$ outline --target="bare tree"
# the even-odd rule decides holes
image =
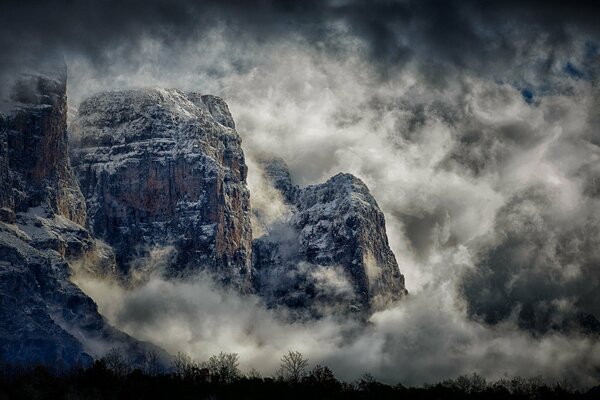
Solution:
[[[194,363],[190,357],[184,353],[178,352],[177,356],[174,359],[171,364],[171,369],[175,375],[181,379],[183,379],[187,376],[194,365]]]
[[[306,370],[308,366],[308,360],[304,358],[300,352],[296,351],[290,351],[281,358],[281,364],[279,369],[278,374],[282,379],[292,382],[296,383],[300,381],[306,374]]]
[[[219,354],[211,356],[208,361],[204,365],[208,370],[211,378],[214,382],[225,383],[230,383],[241,377],[241,372],[239,369],[239,355],[235,353],[228,353],[220,352]]]
[[[153,376],[157,375],[160,371],[160,363],[158,355],[154,350],[150,349],[151,350],[146,351],[144,355],[144,359],[143,370],[145,374]]]
[[[107,352],[101,360],[104,361],[106,368],[114,374],[118,376],[124,376],[128,374],[131,370],[131,363],[123,356],[118,348],[113,348]]]

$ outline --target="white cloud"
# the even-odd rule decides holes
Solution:
[[[598,95],[591,82],[573,81],[559,74],[548,81],[557,88],[528,105],[517,88],[505,83],[526,79],[535,60],[523,60],[523,75],[501,77],[474,75],[448,67],[452,79],[441,85],[423,79],[423,60],[413,60],[384,79],[372,64],[360,57],[360,43],[345,42],[338,54],[316,50],[300,39],[277,42],[234,41],[219,28],[183,52],[171,51],[148,41],[140,51],[141,69],[115,62],[108,70],[96,71],[85,58],[70,57],[70,105],[91,91],[134,86],[165,86],[221,95],[229,103],[249,161],[249,184],[254,207],[274,220],[285,210],[273,198],[252,159],[264,153],[275,153],[285,159],[297,184],[320,182],[339,171],[354,173],[366,182],[386,215],[388,235],[411,295],[395,308],[374,315],[370,325],[360,330],[351,323],[327,320],[306,324],[285,324],[258,302],[219,291],[206,281],[172,282],[157,278],[129,292],[111,284],[87,279],[78,282],[99,304],[101,311],[121,329],[173,351],[184,351],[201,360],[221,350],[240,353],[242,362],[273,372],[281,354],[290,349],[298,349],[314,362],[330,364],[343,378],[352,379],[369,370],[389,382],[421,383],[475,371],[494,378],[503,374],[544,375],[555,380],[566,374],[584,385],[597,382],[600,349],[593,339],[555,334],[536,339],[520,330],[509,320],[490,328],[469,318],[461,290],[463,272],[475,269],[485,245],[496,240],[496,214],[511,198],[530,186],[543,185],[558,193],[551,199],[553,218],[582,224],[597,211],[597,201],[582,195],[583,185],[594,177],[589,165],[598,161],[600,154],[592,139],[599,128],[593,116]],[[577,276],[577,266],[568,265],[566,276]],[[545,52],[544,41],[536,45],[536,54]],[[592,278],[591,291],[598,282]]]

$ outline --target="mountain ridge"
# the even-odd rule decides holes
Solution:
[[[359,312],[362,316],[395,302],[406,294],[403,278],[387,242],[384,217],[365,184],[351,174],[338,174],[323,184],[300,188],[292,183],[284,161],[275,169],[282,175],[271,183],[282,193],[294,213],[279,225],[291,233],[293,257],[281,257],[285,236],[277,236],[272,228],[268,238],[252,238],[250,193],[246,181],[248,170],[239,134],[227,105],[220,97],[170,89],[151,88],[98,93],[83,101],[67,132],[66,72],[54,75],[26,75],[15,88],[16,107],[0,116],[0,278],[0,330],[2,358],[11,362],[75,365],[88,364],[114,346],[141,363],[147,351],[157,351],[165,361],[170,357],[159,348],[132,338],[110,325],[98,311],[96,304],[71,281],[75,266],[99,279],[116,278],[123,282],[159,248],[172,251],[166,271],[155,271],[172,280],[207,270],[220,284],[235,288],[242,294],[256,294],[269,306],[283,306],[298,318],[315,318]],[[278,250],[278,261],[261,256],[267,248]]]

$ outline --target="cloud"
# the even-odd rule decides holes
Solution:
[[[205,275],[182,281],[167,281],[157,275],[134,289],[127,290],[110,281],[79,275],[74,279],[86,293],[98,301],[99,309],[117,327],[134,336],[161,346],[172,353],[182,351],[201,361],[220,351],[239,353],[242,368],[247,371],[254,367],[266,375],[273,375],[279,365],[281,355],[292,349],[300,351],[313,365],[322,364],[329,365],[342,380],[358,379],[366,370],[388,383],[421,384],[476,371],[490,378],[518,375],[526,377],[541,374],[550,382],[565,378],[576,384],[586,386],[595,382],[600,358],[599,343],[586,336],[567,336],[556,333],[537,339],[507,323],[491,328],[467,318],[450,285],[446,284],[411,296],[391,309],[375,314],[367,325],[351,320],[328,318],[291,323],[272,310],[267,310],[258,298],[227,291],[217,286]]]
[[[68,58],[71,78],[69,93],[72,104],[94,90],[154,85],[202,91],[223,96],[230,106],[249,161],[249,182],[253,207],[272,224],[286,211],[278,202],[269,202],[272,193],[254,160],[265,154],[276,154],[286,159],[295,182],[302,185],[319,182],[340,171],[355,173],[366,183],[386,215],[388,234],[411,296],[395,308],[375,315],[367,328],[359,329],[350,322],[328,320],[289,326],[257,301],[222,293],[203,281],[175,283],[155,278],[132,292],[86,289],[113,323],[127,332],[173,351],[186,351],[200,360],[219,350],[239,352],[244,361],[268,373],[276,368],[280,355],[289,349],[299,349],[315,362],[330,364],[343,378],[354,379],[367,369],[389,382],[419,383],[477,371],[491,378],[506,374],[542,374],[553,380],[565,374],[581,384],[593,383],[599,366],[597,340],[573,331],[546,331],[542,337],[532,336],[527,329],[583,311],[598,316],[593,294],[598,288],[596,216],[597,144],[598,121],[593,114],[599,95],[594,80],[575,79],[558,68],[548,70],[546,84],[532,79],[536,100],[527,101],[519,84],[540,66],[528,64],[502,73],[502,79],[452,67],[452,79],[442,82],[424,78],[421,69],[428,61],[415,58],[383,80],[378,68],[363,57],[352,38],[339,39],[342,53],[316,49],[301,37],[267,43],[233,40],[219,28],[183,52],[171,51],[153,40],[146,41],[138,64],[115,58],[111,68],[99,71],[85,57]],[[584,40],[575,40],[574,49],[587,48]]]
[[[543,332],[553,329],[567,329],[575,327],[592,330],[597,328],[586,321],[586,314],[599,315],[595,292],[600,283],[597,269],[600,264],[600,255],[596,249],[600,234],[596,215],[587,211],[597,208],[597,201],[585,199],[595,204],[582,204],[567,210],[558,208],[562,202],[554,197],[561,195],[556,191],[544,186],[534,186],[514,195],[499,211],[496,218],[494,240],[481,250],[482,254],[476,268],[468,275],[464,283],[464,293],[469,302],[471,313],[481,317],[488,323],[495,323],[511,317],[515,313],[520,326]]]
[[[365,181],[387,217],[388,236],[412,296],[393,310],[374,316],[371,327],[358,333],[341,323],[327,320],[313,325],[288,326],[255,303],[249,311],[246,302],[206,288],[200,281],[179,284],[155,280],[134,292],[122,292],[122,305],[110,312],[112,292],[91,293],[111,321],[128,332],[174,351],[180,349],[202,359],[211,348],[238,352],[251,363],[268,370],[274,368],[280,353],[296,347],[313,359],[329,363],[348,379],[370,369],[385,379],[419,383],[475,370],[492,377],[502,373],[545,374],[552,378],[571,370],[573,379],[590,383],[598,365],[596,342],[579,334],[551,331],[536,339],[522,329],[534,327],[545,318],[560,318],[582,311],[598,316],[593,294],[598,290],[595,228],[598,122],[594,112],[599,97],[595,81],[571,77],[559,67],[567,60],[586,60],[586,38],[573,38],[571,54],[554,48],[550,43],[534,41],[530,58],[514,60],[512,67],[500,72],[493,69],[484,74],[467,68],[445,67],[448,78],[430,79],[422,74],[429,60],[416,56],[382,80],[380,68],[363,56],[363,44],[350,37],[337,37],[338,52],[317,48],[299,35],[265,43],[230,37],[222,26],[206,33],[205,40],[181,49],[168,49],[155,40],[146,39],[135,63],[116,57],[109,69],[97,69],[86,57],[68,57],[71,80],[69,91],[71,105],[92,91],[114,88],[156,85],[223,95],[232,110],[249,162],[249,182],[253,207],[273,224],[285,211],[278,202],[269,202],[271,192],[254,160],[271,153],[284,157],[290,167],[293,180],[302,185],[319,182],[338,172],[352,172]],[[540,79],[536,55],[551,57],[553,62]],[[532,102],[521,94],[523,81],[536,93]],[[254,321],[264,320],[271,334],[255,332]],[[160,299],[156,310],[138,305],[153,297]],[[152,316],[138,320],[136,314],[147,312]],[[193,297],[203,291],[209,299]],[[354,370],[346,366],[361,360]]]
[[[530,63],[539,64],[538,73],[550,68],[561,52],[569,51],[574,36],[580,35],[597,41],[599,31],[594,16],[598,11],[598,3],[591,1],[578,2],[576,6],[566,1],[540,2],[536,1],[484,2],[474,0],[452,1],[424,0],[371,1],[361,0],[311,0],[300,3],[288,0],[245,1],[131,0],[126,2],[111,0],[74,2],[62,0],[50,3],[37,0],[6,0],[0,7],[0,42],[4,55],[0,70],[18,69],[23,59],[43,58],[58,52],[82,55],[99,68],[109,68],[114,58],[121,58],[132,64],[137,62],[147,40],[155,41],[174,50],[183,51],[188,46],[207,39],[207,33],[216,28],[222,28],[230,38],[245,42],[270,43],[292,40],[297,36],[338,56],[344,56],[344,40],[349,39],[360,45],[362,54],[377,66],[382,77],[402,68],[416,58],[427,61],[419,71],[421,77],[435,81],[440,84],[451,82],[454,74],[446,75],[448,65],[485,74],[502,72],[508,67]],[[586,65],[571,62],[566,70],[585,75]],[[244,69],[247,65],[239,64],[235,68]]]
[[[140,86],[165,86],[220,95],[226,99],[235,119],[249,163],[249,182],[253,207],[270,226],[286,211],[262,176],[256,160],[266,153],[284,157],[297,184],[318,183],[340,171],[357,174],[368,186],[386,215],[388,235],[412,296],[393,309],[374,315],[369,326],[360,330],[350,322],[326,320],[296,325],[285,323],[255,300],[219,291],[206,281],[170,282],[155,275],[130,292],[104,281],[80,281],[112,322],[137,337],[201,358],[219,350],[239,352],[246,363],[272,372],[283,352],[297,348],[312,360],[330,364],[343,378],[354,379],[366,369],[391,382],[420,383],[476,370],[492,378],[504,374],[544,374],[553,379],[565,374],[585,385],[595,381],[599,363],[597,340],[578,333],[546,330],[581,312],[600,317],[595,294],[599,288],[597,215],[599,170],[598,69],[600,62],[596,2],[531,2],[427,1],[369,2],[360,1],[199,3],[154,1],[146,2],[3,2],[0,14],[0,38],[4,53],[3,74],[25,53],[45,56],[62,50],[69,68],[69,106],[74,113],[80,100],[95,91]],[[535,338],[526,329],[533,328],[546,334]]]

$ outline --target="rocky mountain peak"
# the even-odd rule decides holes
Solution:
[[[284,199],[289,205],[293,205],[296,200],[296,196],[299,189],[297,185],[294,186],[286,161],[279,157],[264,157],[258,160],[259,164],[264,172],[266,178],[273,187],[281,193]]]
[[[68,156],[66,109],[66,66],[60,64],[55,71],[37,74],[27,73],[20,76],[9,90],[11,102],[0,115],[0,162],[1,166],[0,191],[0,207],[4,209],[3,214],[9,216],[13,212],[25,211],[31,207],[43,206],[79,224],[85,224],[85,203],[72,171]]]
[[[218,279],[247,291],[251,288],[251,235],[249,193],[246,184],[247,169],[240,141],[226,103],[218,97],[165,89],[138,89],[97,94],[84,101],[72,126],[72,135],[78,139],[71,156],[87,201],[92,231],[115,248],[117,260],[125,273],[129,271],[132,260],[147,257],[151,248],[171,246],[175,253],[174,268],[169,273],[180,274],[202,270],[213,272]]]
[[[285,305],[303,313],[308,309],[310,314],[321,315],[335,311],[366,311],[381,309],[405,295],[404,277],[400,273],[395,257],[390,248],[385,230],[385,219],[375,200],[364,183],[358,178],[348,173],[339,173],[324,183],[300,188],[292,184],[287,167],[281,158],[262,162],[266,176],[290,204],[294,211],[290,217],[278,222],[271,227],[269,234],[254,241],[254,263],[257,273],[257,286],[259,291],[264,293],[268,303],[272,306]]]

